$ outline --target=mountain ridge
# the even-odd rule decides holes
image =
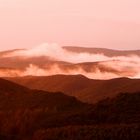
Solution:
[[[74,97],[71,97],[59,92],[55,93],[51,93],[46,91],[38,90],[33,90],[26,88],[27,92],[21,89],[24,89],[24,87],[18,84],[4,80],[2,77],[0,80],[0,89],[3,87],[3,90],[0,90],[0,139],[3,140],[17,140],[21,139],[40,140],[48,139],[53,140],[76,140],[74,139],[83,140],[90,140],[94,139],[97,140],[102,139],[121,140],[127,137],[128,140],[133,139],[139,139],[140,109],[140,92],[131,93],[121,93],[116,96],[112,98],[106,98],[93,105],[81,102]],[[85,79],[85,77],[78,75],[81,79]],[[12,87],[8,92],[7,87]],[[14,92],[19,90],[20,88],[20,92]]]
[[[77,53],[83,53],[98,54],[103,54],[109,57],[116,56],[123,56],[136,55],[140,56],[140,50],[117,50],[105,48],[96,48],[92,47],[94,48],[82,47],[67,46],[64,46],[63,48],[68,51],[74,52]]]
[[[89,79],[84,76],[80,75],[52,75],[54,76],[48,76],[36,77],[32,76],[26,77],[5,78],[7,79],[25,86],[32,89],[36,89],[53,92],[62,92],[68,95],[73,96],[84,102],[93,103],[108,97],[113,97],[117,95],[118,93],[123,92],[133,93],[134,92],[139,92],[140,90],[140,79],[130,79],[125,77],[108,80],[97,80]]]

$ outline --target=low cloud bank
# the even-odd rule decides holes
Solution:
[[[91,62],[101,61],[116,60],[129,61],[134,60],[140,62],[140,57],[139,57],[136,55],[135,54],[130,56],[124,57],[126,56],[110,57],[106,56],[103,54],[97,54],[83,53],[76,53],[68,51],[64,49],[60,46],[56,44],[51,44],[45,43],[41,45],[31,49],[22,50],[16,51],[12,53],[9,54],[9,56],[13,56],[30,57],[35,57],[46,56],[53,60],[69,62],[74,63]]]
[[[17,56],[22,57],[27,59],[31,57],[36,57],[45,56],[49,58],[53,61],[61,61],[73,63],[71,66],[64,66],[62,67],[58,65],[60,64],[52,64],[51,66],[47,67],[47,65],[42,68],[37,65],[32,64],[32,63],[28,66],[23,69],[25,70],[15,69],[0,69],[0,76],[3,77],[8,76],[6,77],[15,76],[25,76],[29,75],[38,76],[45,76],[58,74],[73,75],[77,74],[81,74],[89,78],[96,79],[108,79],[122,77],[136,78],[140,78],[140,57],[135,55],[128,56],[110,57],[106,56],[102,54],[78,53],[70,52],[64,49],[60,46],[56,44],[49,44],[45,43],[45,44],[39,46],[32,49],[15,51],[9,54],[7,54],[3,57],[15,57]],[[98,62],[98,65],[94,64],[94,67],[92,64],[88,64],[88,66],[89,68],[90,66],[90,70],[84,70],[87,66],[86,62]],[[76,64],[76,67],[73,65]],[[81,64],[78,63],[83,63]]]
[[[99,63],[99,65],[97,67],[93,66],[95,67],[89,71],[86,71],[83,67],[79,66],[70,68],[61,68],[59,65],[55,64],[48,68],[41,68],[37,66],[31,64],[31,65],[23,70],[13,69],[0,69],[0,76],[3,77],[8,77],[25,76],[29,76],[27,75],[36,76],[47,76],[59,74],[70,75],[74,75],[81,74],[89,78],[94,79],[109,79],[123,77],[136,78],[140,78],[140,74],[139,69],[140,69],[140,65],[138,66],[137,64],[130,62],[131,63],[127,62],[114,61],[112,62],[107,62]]]

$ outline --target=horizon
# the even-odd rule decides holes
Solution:
[[[127,48],[121,49],[122,48],[118,49],[120,48],[116,49],[103,47],[97,47],[83,46],[78,46],[72,45],[74,46],[70,45],[65,45],[61,47],[70,47],[81,48],[94,49],[104,49],[116,51],[140,51],[140,48],[136,49],[132,48],[128,48],[127,50]],[[29,50],[27,49],[33,49],[37,47],[38,46],[33,46],[35,47],[31,47],[19,48],[8,48],[10,49],[6,48],[2,48],[2,50],[0,47],[0,52],[10,51],[15,50],[27,50],[25,49]]]

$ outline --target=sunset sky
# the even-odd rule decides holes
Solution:
[[[17,48],[28,48],[36,46],[41,44],[45,42],[53,43],[57,43],[61,45],[72,45],[88,47],[103,47],[115,49],[140,49],[140,0],[68,0],[6,0],[0,0],[0,50],[3,50]]]

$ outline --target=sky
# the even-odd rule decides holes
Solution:
[[[64,0],[0,0],[0,50],[4,50],[16,48],[31,48],[37,46],[46,42],[51,43],[56,43],[60,45],[91,47],[102,47],[114,49],[140,49],[140,0],[72,0],[68,1]]]

